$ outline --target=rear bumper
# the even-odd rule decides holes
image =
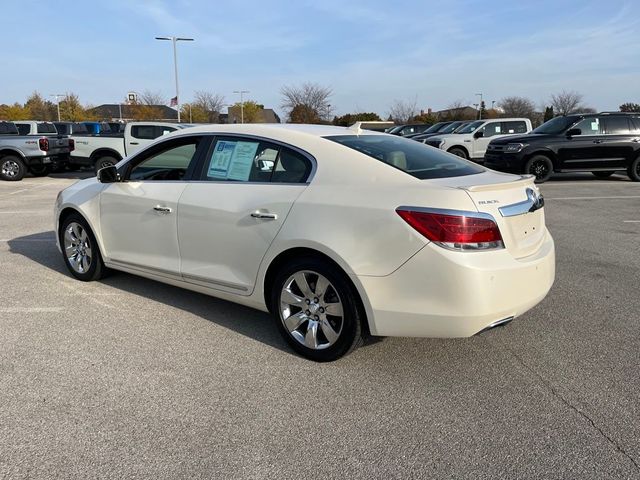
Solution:
[[[385,277],[373,277],[359,276],[358,279],[366,293],[371,309],[369,322],[372,335],[426,337],[466,337],[478,333],[496,321],[521,315],[541,301],[551,288],[555,277],[555,252],[553,239],[547,231],[544,242],[536,254],[522,259],[515,259],[505,250],[486,252],[452,252],[430,243],[395,272]]]

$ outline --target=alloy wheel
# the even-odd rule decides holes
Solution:
[[[315,350],[322,350],[334,345],[339,338],[344,324],[344,313],[342,301],[336,289],[326,277],[316,272],[305,270],[292,274],[284,284],[280,294],[280,318],[286,330],[297,342],[306,347]]]
[[[76,272],[82,274],[87,272],[91,266],[93,258],[91,243],[87,232],[82,225],[76,222],[71,222],[64,231],[64,242],[65,254],[72,269]]]
[[[536,161],[531,165],[530,169],[530,173],[534,175],[537,179],[541,179],[546,177],[549,173],[549,169],[547,164],[543,161]]]
[[[13,160],[7,160],[2,163],[1,173],[7,177],[14,177],[18,175],[20,168],[17,162]]]

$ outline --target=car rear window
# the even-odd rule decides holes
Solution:
[[[408,139],[386,135],[341,135],[324,137],[330,140],[350,148],[403,171],[412,176],[419,179],[431,179],[471,175],[485,172],[484,168],[463,159],[430,146]]]
[[[54,134],[58,133],[56,128],[54,124],[52,123],[38,123],[37,126],[37,133],[40,134],[50,134],[50,133]]]

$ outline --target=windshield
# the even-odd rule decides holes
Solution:
[[[336,136],[324,137],[330,140],[357,151],[400,170],[418,179],[434,179],[470,175],[485,172],[484,168],[473,163],[415,141],[408,139],[386,135],[342,135]]]
[[[474,121],[465,126],[455,133],[465,134],[468,133],[472,133],[478,128],[484,124],[484,121],[480,120],[478,121]]]
[[[558,134],[563,132],[569,127],[578,121],[581,117],[576,116],[572,116],[566,117],[562,116],[560,117],[556,117],[546,122],[532,131],[531,133],[538,134]]]
[[[397,126],[393,127],[386,131],[386,133],[392,134],[396,133],[401,129],[403,128],[402,124],[401,126]]]
[[[450,133],[454,133],[456,129],[460,127],[464,122],[460,122],[456,121],[458,122],[454,122],[442,129],[439,133],[446,134]]]
[[[434,133],[439,131],[447,125],[446,122],[440,122],[433,125],[427,129],[423,132],[421,133]]]

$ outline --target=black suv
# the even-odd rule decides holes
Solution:
[[[526,135],[503,137],[491,141],[487,148],[484,159],[484,166],[496,170],[515,173],[529,173],[536,176],[536,182],[541,183],[549,179],[554,172],[591,171],[597,178],[607,178],[616,171],[625,171],[633,181],[640,181],[640,113],[630,114],[617,112],[592,114],[577,114],[553,118]]]

